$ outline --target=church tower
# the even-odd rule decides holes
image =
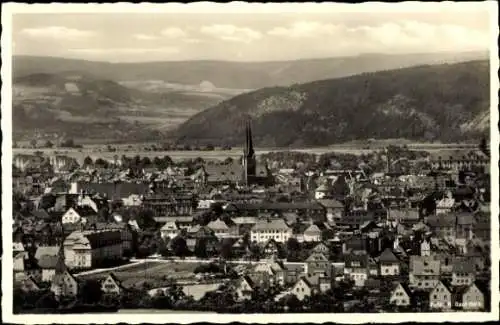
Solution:
[[[248,186],[256,175],[256,161],[252,138],[251,125],[250,120],[247,120],[245,128],[246,138],[243,156],[244,182]]]

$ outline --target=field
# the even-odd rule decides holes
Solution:
[[[201,263],[155,262],[144,262],[146,263],[136,264],[129,267],[125,267],[112,271],[125,287],[140,286],[146,281],[152,283],[154,288],[156,283],[160,283],[167,278],[178,279],[194,279],[194,269]],[[104,272],[90,274],[80,276],[84,279],[97,279],[101,280],[109,275],[110,271],[102,271]]]
[[[87,155],[94,160],[98,158],[113,161],[115,156],[120,157],[123,155],[131,157],[137,155],[151,158],[169,156],[175,161],[186,159],[193,159],[200,157],[206,160],[223,160],[229,157],[234,159],[238,159],[242,156],[243,149],[234,147],[230,150],[196,151],[198,150],[186,151],[179,150],[173,151],[144,151],[144,145],[133,144],[135,145],[120,145],[113,146],[118,149],[113,152],[107,152],[104,145],[87,145],[81,149],[39,149],[17,148],[12,149],[14,154],[32,154],[36,151],[41,151],[45,154],[50,155],[65,155],[76,158],[80,165]],[[360,155],[384,148],[384,145],[380,143],[367,145],[358,144],[344,144],[315,148],[270,148],[256,149],[256,156],[274,151],[297,151],[318,154],[333,152]],[[432,144],[424,143],[410,143],[406,145],[411,149],[431,151],[444,150],[453,150],[461,148],[473,148],[477,145],[471,144],[444,144],[436,143]],[[392,143],[386,143],[386,146]]]

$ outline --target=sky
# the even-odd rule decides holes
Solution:
[[[271,61],[356,55],[366,53],[415,53],[449,51],[461,52],[465,51],[488,50],[490,43],[490,16],[486,7],[480,5],[466,6],[456,3],[444,7],[438,3],[420,11],[403,4],[391,6],[390,11],[359,10],[361,4],[338,8],[315,10],[286,10],[286,4],[272,10],[238,11],[191,12],[185,9],[180,12],[150,11],[146,13],[115,12],[59,13],[48,12],[40,13],[15,13],[12,17],[12,54],[19,55],[52,56],[114,62],[168,61],[191,60]]]

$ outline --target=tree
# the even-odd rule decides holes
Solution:
[[[206,238],[200,238],[196,240],[194,251],[195,256],[199,258],[205,258],[209,255],[207,253],[206,240],[207,242]]]
[[[56,200],[56,196],[52,194],[47,194],[42,196],[39,204],[39,208],[42,209],[46,210],[51,208],[55,206]]]
[[[232,164],[234,160],[233,159],[232,157],[228,157],[224,160],[224,164],[229,165],[227,164]]]
[[[490,157],[490,151],[488,147],[488,143],[487,142],[486,137],[482,137],[479,145],[479,149],[488,157]]]
[[[101,286],[99,282],[99,281],[92,279],[86,279],[88,280],[84,280],[79,293],[80,298],[83,303],[94,303],[100,300],[102,296]]]
[[[300,250],[301,249],[300,244],[296,239],[292,237],[287,240],[286,246],[287,260],[290,261],[296,261]]]
[[[51,148],[55,145],[49,140],[48,139],[45,143],[45,147],[47,148]]]
[[[64,148],[72,148],[76,147],[73,139],[69,138],[62,142],[60,146]]]
[[[101,158],[97,158],[95,161],[95,165],[101,168],[107,168],[109,167],[109,163],[105,160]]]
[[[150,158],[146,156],[145,155],[142,159],[141,164],[141,166],[146,167],[152,166],[151,165],[152,163]]]
[[[224,259],[226,260],[231,258],[232,254],[232,246],[233,242],[232,239],[228,238],[225,238],[222,242],[220,248],[220,256]]]
[[[37,146],[37,141],[36,139],[32,139],[30,142],[32,148],[36,148]]]
[[[185,257],[188,253],[189,252],[186,241],[183,237],[178,236],[174,238],[173,238],[171,242],[171,247],[173,252],[175,256],[181,257]]]
[[[110,218],[111,214],[110,215],[109,209],[107,206],[103,206],[105,207],[100,208],[98,212],[99,220],[102,222],[108,222]]]

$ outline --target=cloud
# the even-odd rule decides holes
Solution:
[[[115,54],[119,55],[140,54],[145,54],[158,53],[171,54],[178,53],[179,49],[175,47],[156,47],[152,48],[76,48],[68,49],[68,51],[72,53],[92,55],[96,55]]]
[[[202,43],[203,41],[199,39],[195,38],[187,38],[183,40],[186,43],[191,44],[195,44]]]
[[[27,36],[31,37],[42,38],[49,38],[58,40],[62,39],[67,40],[78,40],[82,38],[87,38],[95,35],[95,32],[86,30],[82,30],[64,27],[65,26],[46,26],[48,27],[32,28],[26,28],[21,30],[20,33]]]
[[[301,21],[293,23],[290,27],[276,27],[268,31],[267,34],[273,36],[282,36],[292,38],[314,37],[330,35],[333,35],[339,32],[342,28],[342,26],[326,23],[322,23],[311,21]]]
[[[240,42],[249,43],[253,41],[258,40],[262,38],[262,34],[258,31],[245,27],[238,27],[233,25],[227,24],[212,24],[214,25],[205,26],[201,27],[200,32],[206,35],[226,41],[233,42]]]
[[[153,35],[138,33],[139,34],[134,34],[133,37],[138,40],[142,40],[146,41],[150,40],[154,40],[158,39],[158,37],[154,35]]]
[[[175,39],[187,37],[187,33],[180,28],[176,27],[171,27],[163,29],[160,33],[162,35],[169,38]]]
[[[367,51],[386,52],[415,51],[419,52],[449,50],[469,50],[486,49],[489,43],[488,38],[488,33],[477,29],[466,27],[461,25],[432,23],[410,20],[398,20],[391,22],[351,27],[341,24],[324,23],[313,21],[299,21],[285,27],[276,27],[267,31],[267,35],[287,39],[315,40],[308,45],[313,46],[319,45],[316,40],[324,38],[332,41],[332,46],[338,51],[343,50],[354,53]]]

